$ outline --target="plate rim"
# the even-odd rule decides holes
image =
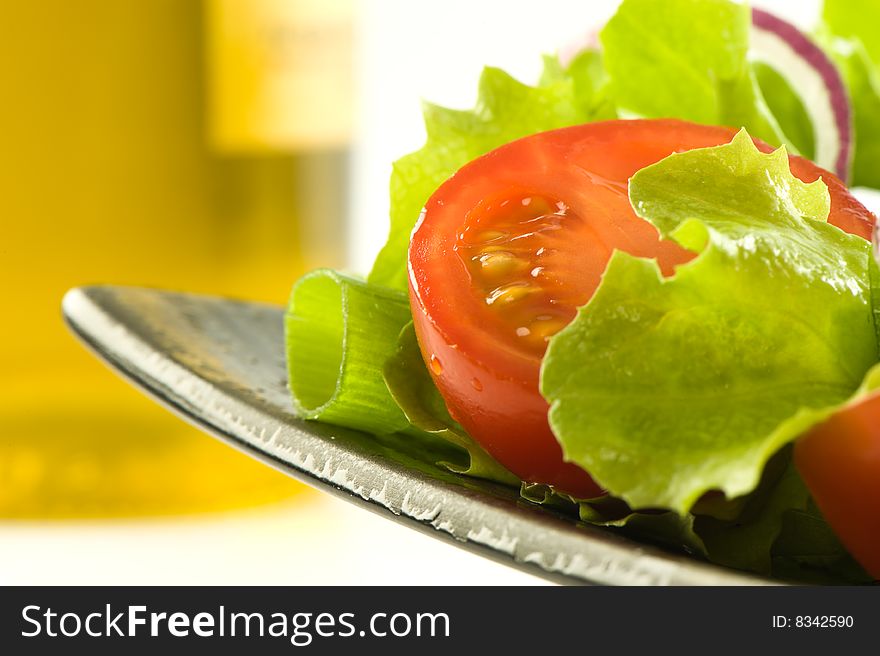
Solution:
[[[73,333],[110,368],[166,408],[203,431],[294,478],[381,515],[491,559],[541,577],[563,584],[647,585],[781,585],[785,583],[662,550],[523,501],[516,502],[459,484],[412,469],[405,471],[399,463],[370,454],[356,453],[332,436],[358,433],[314,422],[286,421],[246,402],[201,376],[151,344],[144,326],[129,325],[113,310],[136,306],[137,298],[161,299],[166,302],[233,303],[259,311],[284,315],[281,307],[226,298],[138,287],[98,285],[70,289],[62,301],[63,318]],[[349,470],[360,461],[374,479],[384,481],[382,488]],[[556,541],[556,550],[539,549],[535,537]],[[408,492],[397,488],[402,481],[413,486]]]

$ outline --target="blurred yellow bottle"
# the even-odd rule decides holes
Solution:
[[[318,3],[311,0],[44,0],[0,4],[0,261],[3,309],[0,329],[0,517],[81,516],[188,512],[258,503],[292,494],[300,489],[295,483],[174,419],[102,367],[68,334],[60,319],[60,300],[68,287],[93,283],[146,285],[284,303],[294,278],[314,263],[337,265],[343,260],[346,149],[350,132],[352,3]]]

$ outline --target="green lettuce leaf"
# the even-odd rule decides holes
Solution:
[[[880,36],[877,32],[880,21],[880,4],[874,0],[824,0],[822,11],[822,18],[825,26],[835,35],[843,37],[854,37],[861,41],[874,65],[880,65]]]
[[[807,509],[810,497],[805,485],[794,466],[789,449],[785,449],[768,462],[758,488],[747,497],[737,517],[727,520],[701,515],[696,517],[694,530],[702,540],[709,558],[716,563],[769,576],[772,572],[772,556],[774,546],[783,530],[784,519],[787,513],[793,510],[803,511]]]
[[[605,70],[600,51],[593,49],[587,49],[577,54],[567,67],[562,65],[558,57],[545,55],[543,59],[544,67],[538,86],[545,87],[557,82],[565,82],[569,79],[573,86],[574,100],[582,114],[590,117],[591,121],[607,120],[617,118],[617,113],[611,93],[610,78]]]
[[[747,60],[751,14],[747,5],[726,0],[625,0],[601,33],[605,66],[611,78],[612,92],[619,109],[647,118],[674,117],[705,124],[745,127],[754,135],[772,144],[786,143],[786,139],[764,100],[753,71]]]
[[[537,132],[611,118],[628,113],[650,118],[673,117],[702,123],[741,126],[769,143],[794,145],[786,137],[765,101],[755,71],[747,59],[750,18],[748,6],[726,0],[625,0],[601,34],[603,53],[587,49],[564,67],[556,57],[545,57],[543,73],[537,86],[524,85],[497,68],[486,68],[481,78],[476,108],[468,111],[447,109],[431,104],[423,105],[427,139],[423,148],[398,160],[393,167],[391,181],[391,221],[388,240],[378,255],[368,279],[370,283],[400,289],[407,287],[406,254],[412,229],[429,196],[449,177],[468,162],[508,142]],[[772,96],[782,112],[791,108],[779,104],[779,93]]]
[[[577,58],[567,70],[551,57],[544,61],[547,69],[539,86],[527,86],[497,68],[486,68],[481,76],[477,106],[471,111],[452,110],[429,104],[423,105],[427,140],[424,146],[394,163],[391,180],[391,224],[388,241],[378,256],[368,279],[370,283],[402,289],[407,287],[406,256],[411,232],[427,199],[448,178],[466,163],[491,150],[523,136],[612,116],[602,78],[593,79],[593,75],[604,75],[596,64],[597,55],[593,53]]]
[[[793,463],[791,447],[785,447],[767,463],[759,487],[747,496],[727,501],[718,494],[703,497],[691,513],[681,515],[672,511],[634,511],[623,501],[610,496],[578,501],[540,484],[523,484],[521,494],[524,499],[569,514],[577,507],[580,520],[641,542],[648,542],[675,552],[682,552],[722,565],[762,575],[801,582],[834,584],[870,582],[870,578],[847,553],[825,520],[821,517]]]
[[[873,578],[851,557],[810,499],[805,509],[790,509],[783,514],[780,533],[772,548],[772,572],[775,577],[806,583],[821,584],[861,584],[873,582]]]
[[[784,148],[768,155],[760,153],[743,131],[730,144],[673,155],[635,175],[630,184],[630,198],[637,213],[699,256],[664,280],[655,262],[615,252],[596,293],[571,324],[552,339],[542,367],[541,390],[551,405],[550,422],[567,458],[585,468],[600,484],[634,508],[666,508],[684,515],[707,490],[721,490],[729,499],[747,494],[756,488],[767,460],[778,450],[850,397],[878,356],[869,279],[870,244],[825,222],[830,202],[823,182],[804,184],[791,174]]]
[[[638,541],[646,541],[673,551],[683,552],[703,557],[708,557],[705,546],[694,530],[694,514],[681,515],[670,511],[633,511],[624,501],[609,495],[587,499],[576,499],[547,485],[531,483],[522,483],[520,493],[523,499],[568,514],[576,513],[581,521],[628,537]]]

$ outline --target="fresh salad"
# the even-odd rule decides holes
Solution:
[[[864,584],[880,579],[880,276],[871,243],[875,218],[847,189],[847,184],[880,188],[880,5],[876,0],[825,0],[820,27],[808,35],[775,16],[726,0],[625,0],[597,38],[568,60],[547,56],[539,84],[527,86],[495,68],[485,69],[474,111],[425,106],[426,144],[393,165],[391,233],[366,280],[328,269],[311,272],[295,283],[286,317],[289,383],[299,415],[380,435],[396,433],[460,456],[442,460],[453,471],[518,487],[527,501],[572,509],[582,520],[727,566],[790,580]]]

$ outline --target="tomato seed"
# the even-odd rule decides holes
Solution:
[[[485,300],[487,305],[491,305],[497,302],[506,305],[523,299],[539,291],[539,288],[526,282],[517,282],[498,287],[491,291]]]
[[[509,236],[509,233],[505,231],[491,230],[486,230],[474,236],[474,242],[477,244],[496,242]]]
[[[528,262],[522,259],[517,257],[512,253],[508,251],[497,251],[480,254],[477,258],[481,266],[481,273],[487,277],[496,279],[507,276],[523,270],[528,267]]]

